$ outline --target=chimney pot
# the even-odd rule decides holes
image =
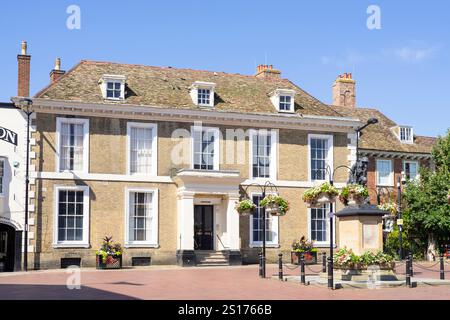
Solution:
[[[54,69],[50,72],[50,81],[52,84],[54,83],[65,74],[65,70],[61,70],[61,60],[60,58],[56,58],[55,61]]]
[[[29,97],[30,75],[30,64],[31,56],[27,54],[27,42],[22,40],[21,47],[21,54],[17,54],[18,68],[18,97]]]
[[[352,73],[345,73],[338,76],[333,85],[332,91],[333,95],[333,105],[347,107],[352,108],[356,108],[356,84],[352,77]]]

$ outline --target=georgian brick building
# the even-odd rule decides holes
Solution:
[[[366,116],[363,110],[347,107],[355,102],[356,95],[348,89],[354,84],[352,79],[337,80],[333,89],[334,101],[343,106],[329,106],[316,99],[288,80],[281,77],[281,72],[265,65],[259,66],[255,75],[250,75],[92,61],[82,61],[67,72],[61,70],[61,63],[58,59],[50,75],[50,84],[32,97],[34,107],[31,188],[33,210],[30,214],[30,259],[36,268],[57,268],[70,262],[88,266],[94,265],[96,251],[104,236],[111,236],[124,246],[124,265],[141,263],[193,265],[206,262],[220,264],[255,263],[262,243],[262,219],[260,210],[250,217],[240,217],[233,206],[241,197],[248,197],[258,204],[261,199],[261,189],[255,185],[270,181],[277,186],[277,192],[290,202],[291,210],[283,217],[265,216],[268,260],[274,260],[279,252],[290,253],[292,241],[304,235],[313,240],[318,248],[326,248],[329,244],[328,208],[308,209],[301,199],[305,190],[328,179],[326,167],[351,166],[356,160],[356,129],[363,124]],[[348,172],[336,171],[335,185],[340,188],[347,182]],[[367,130],[360,139],[361,153],[371,150],[365,140],[371,131]],[[19,88],[23,88],[30,77],[19,72]]]

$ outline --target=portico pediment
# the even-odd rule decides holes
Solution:
[[[176,175],[173,177],[173,181],[177,184],[179,191],[186,192],[191,192],[194,194],[198,193],[217,194],[239,194],[239,185],[246,179],[241,177],[239,171],[209,170],[182,169],[178,171]]]

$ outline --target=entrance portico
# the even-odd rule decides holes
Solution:
[[[178,213],[177,264],[185,266],[192,266],[196,264],[196,250],[205,250],[222,251],[227,255],[229,264],[241,264],[239,228],[239,216],[235,209],[235,204],[239,199],[239,185],[243,180],[237,171],[180,170],[173,179],[178,187],[177,207]]]

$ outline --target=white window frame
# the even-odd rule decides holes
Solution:
[[[388,159],[376,159],[376,185],[379,186],[387,186],[391,187],[394,186],[394,176],[392,160]],[[390,170],[389,181],[387,184],[380,184],[379,179],[380,175],[379,174],[379,163],[382,162],[388,162],[390,166]]]
[[[127,122],[127,146],[126,150],[127,154],[127,169],[126,171],[127,175],[140,176],[157,176],[158,152],[157,153],[158,148],[157,145],[158,135],[157,133],[158,127],[156,123],[134,122]],[[149,174],[137,173],[131,173],[131,128],[144,128],[152,130],[152,135],[151,140],[152,138],[151,159],[151,171]]]
[[[275,107],[278,112],[283,113],[294,113],[295,109],[295,90],[287,89],[277,89],[270,94],[270,98],[272,103]],[[291,99],[290,107],[289,110],[281,110],[280,107],[280,97],[282,96],[289,96]]]
[[[113,100],[117,101],[124,100],[125,98],[125,92],[126,76],[120,75],[103,75],[101,79],[100,79],[102,95],[105,100]],[[119,83],[121,84],[121,94],[119,98],[111,97],[107,97],[107,86],[108,82]]]
[[[6,161],[7,159],[3,157],[0,157],[0,162],[2,166],[3,172],[1,176],[0,177],[0,188],[1,186],[0,193],[0,197],[4,197],[6,195],[5,188],[5,183],[6,165]]]
[[[320,180],[312,179],[311,170],[312,170],[311,163],[311,140],[314,139],[327,139],[328,141],[327,164],[331,170],[335,169],[334,168],[334,136],[332,135],[316,134],[308,134],[308,160],[307,158],[308,166],[308,181],[311,182],[313,181],[318,182],[324,182],[329,180],[329,177],[330,173],[326,172],[324,180]]]
[[[399,126],[398,130],[398,136],[399,140],[403,143],[413,143],[414,139],[413,128],[409,126]],[[410,131],[409,139],[405,140],[402,139],[401,134],[402,129],[404,129],[405,131],[405,136],[406,134],[406,130],[408,130]]]
[[[271,222],[273,227],[272,231],[275,231],[275,235],[271,242],[266,239],[266,246],[269,247],[279,247],[279,217],[277,216],[273,216],[269,214],[272,220]],[[262,241],[254,241],[253,236],[253,215],[249,216],[250,231],[249,246],[252,247],[262,247],[263,243]],[[250,194],[251,199],[253,202],[253,197],[258,196],[262,197],[262,193],[258,192],[255,192]],[[270,194],[276,194],[274,193],[266,193],[266,196]]]
[[[214,133],[214,151],[213,166],[213,170],[219,170],[220,164],[220,128],[216,127],[191,126],[191,161],[191,169],[194,169],[194,146],[195,142],[194,135],[194,131],[199,130],[203,131],[202,132],[202,138],[203,136],[203,132],[208,131],[213,131]],[[196,169],[199,170],[203,170],[201,169]]]
[[[215,88],[216,84],[211,82],[196,81],[191,85],[190,90],[190,95],[192,100],[195,105],[202,107],[210,107],[210,108],[214,107],[215,103],[214,99],[215,95]],[[205,89],[210,91],[209,104],[207,104],[199,103],[198,98],[199,93],[198,89]]]
[[[277,176],[278,142],[278,130],[274,129],[250,129],[249,132],[249,178],[256,180],[276,180]],[[266,178],[262,177],[253,177],[253,153],[254,135],[256,134],[265,134],[271,136],[271,151],[270,158],[269,177]]]
[[[89,119],[81,118],[71,118],[57,117],[56,122],[56,172],[74,172],[89,173]],[[77,170],[61,170],[60,162],[61,140],[61,126],[63,123],[74,124],[83,124],[83,131],[84,135],[83,142],[83,168],[81,171]]]
[[[53,247],[57,248],[60,247],[83,248],[87,248],[91,245],[89,243],[90,223],[90,188],[87,186],[54,186],[54,219],[53,223],[54,227],[53,234]],[[83,241],[58,241],[58,227],[59,205],[59,191],[83,191]]]
[[[311,208],[308,208],[308,215],[307,220],[308,228],[308,239],[315,242],[314,243],[314,247],[320,248],[325,247],[329,247],[330,244],[329,241],[318,241],[312,240],[311,220],[312,211],[311,213]],[[333,216],[333,236],[332,238],[333,242],[333,246],[336,247],[336,216]],[[330,229],[329,222],[330,205],[328,205],[328,214],[326,220],[327,218],[327,228],[328,226],[327,232],[327,236],[328,238]],[[334,204],[334,208],[336,207]]]
[[[406,165],[407,163],[412,164],[410,163],[416,164],[417,172],[416,171],[416,176],[413,180],[412,178],[411,181],[416,180],[419,176],[419,162],[417,161],[408,160],[404,160],[403,163],[403,171],[405,174],[405,179],[407,179],[406,176]]]
[[[159,205],[158,198],[159,200],[158,191],[160,190],[153,188],[125,188],[125,193],[125,247],[143,247],[158,248],[159,246],[158,229]],[[130,202],[130,195],[132,192],[145,193],[152,193],[152,213],[150,231],[151,239],[144,241],[130,241],[129,228]]]

